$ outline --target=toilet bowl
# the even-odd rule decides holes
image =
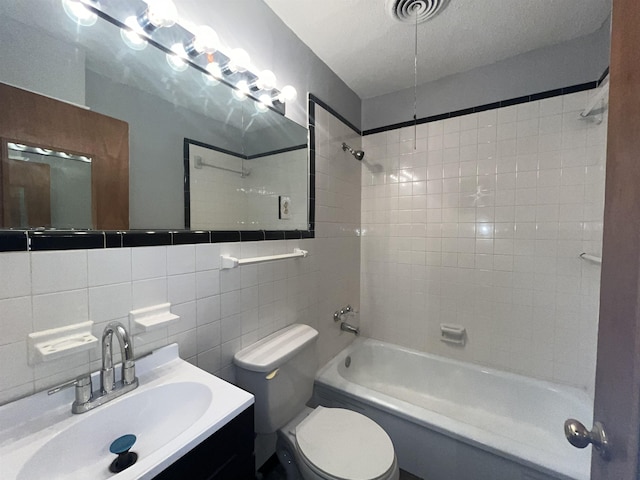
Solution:
[[[299,415],[278,431],[276,452],[287,474],[287,480],[399,480],[399,470],[392,442],[384,430],[373,421],[359,413],[339,408],[325,408],[320,406],[315,409],[307,408]]]
[[[315,409],[304,406],[311,397],[317,365],[315,350],[318,332],[307,325],[294,324],[270,335],[235,354],[234,361],[238,385],[255,395],[255,431],[259,434],[277,433],[276,453],[287,474],[287,480],[399,480],[399,470],[392,442],[384,430],[372,420],[359,413],[344,409],[319,407]]]

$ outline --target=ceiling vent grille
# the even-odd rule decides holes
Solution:
[[[386,5],[387,11],[391,17],[400,22],[412,24],[416,24],[416,12],[417,14],[417,22],[420,23],[424,22],[435,16],[440,11],[441,11],[447,2],[447,0],[387,0]]]

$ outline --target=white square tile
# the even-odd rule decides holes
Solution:
[[[241,338],[234,338],[236,339],[223,343],[221,346],[221,366],[231,366],[233,362],[233,358],[235,354],[243,348]]]
[[[197,356],[197,333],[196,329],[192,329],[173,335],[168,338],[168,343],[178,343],[180,357],[184,359],[188,359]]]
[[[199,244],[195,246],[196,252],[196,271],[219,269],[220,265],[220,248],[219,244]]]
[[[198,367],[212,374],[216,374],[220,367],[220,348],[219,346],[203,352],[197,355],[197,363]]]
[[[30,254],[25,252],[17,253],[0,253],[0,268],[4,281],[0,282],[0,298],[7,298],[31,295],[31,271]]]
[[[221,324],[219,320],[202,326],[197,326],[197,349],[199,353],[204,352],[212,348],[218,347],[220,344],[220,328]]]
[[[195,273],[188,273],[190,274],[178,275],[172,275],[168,277],[168,298],[170,303],[174,304],[178,304],[193,301],[196,299],[196,277]]]
[[[200,326],[219,320],[221,315],[220,304],[220,296],[216,295],[196,300],[196,311],[197,325]]]
[[[134,281],[132,287],[132,309],[138,309],[169,302],[168,301],[167,288],[167,278],[165,277],[146,280]]]
[[[180,317],[180,321],[168,325],[168,335],[175,335],[192,330],[195,332],[195,328],[197,327],[197,316],[196,301],[188,302],[171,306],[171,312]],[[183,355],[182,349],[181,351],[180,355]],[[195,355],[195,352],[191,355],[190,356]],[[181,350],[182,346],[180,346]]]
[[[241,313],[241,292],[238,290],[230,292],[221,294],[220,299],[221,318],[223,318],[240,313]]]
[[[162,246],[160,247],[140,247],[132,249],[132,280],[142,280],[167,276],[167,247]]]
[[[173,246],[167,247],[167,271],[168,275],[185,274],[195,272],[196,262],[196,245],[180,245],[178,246]]]
[[[34,331],[39,331],[71,325],[89,320],[88,303],[88,293],[87,289],[81,289],[57,293],[38,295],[34,295],[32,299],[33,303],[33,321]]]
[[[219,270],[207,270],[205,271],[200,271],[196,273],[196,297],[198,299],[214,295],[218,295],[220,292]]]
[[[17,297],[3,300],[0,300],[0,331],[2,331],[2,335],[0,335],[0,346],[25,340],[28,334],[32,332],[32,306],[31,297]]]
[[[26,340],[18,342],[0,346],[0,365],[3,365],[0,369],[0,383],[3,391],[25,384],[29,382],[33,382],[34,378],[33,368],[29,367],[27,363],[27,351]]]
[[[227,342],[236,339],[240,340],[240,338],[242,335],[242,314],[237,314],[232,316],[221,319],[221,342]]]
[[[88,292],[89,296],[89,320],[96,322],[104,322],[127,317],[132,309],[132,287],[131,283],[122,283],[97,287],[89,288]]]
[[[88,284],[87,255],[87,250],[76,250],[70,251],[34,252],[31,257],[32,279],[32,285],[33,295],[38,294],[49,293],[86,288]]]
[[[132,278],[131,267],[131,248],[113,248],[111,249],[93,249],[87,251],[88,261],[88,287],[119,283],[130,282]]]
[[[235,268],[233,269],[226,269],[220,271],[220,291],[224,293],[240,289],[242,285],[241,280],[241,268]]]

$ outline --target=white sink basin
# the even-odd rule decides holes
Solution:
[[[126,479],[151,478],[216,431],[254,402],[251,395],[177,358],[177,346],[173,345],[159,350],[136,364],[140,385],[137,389],[91,411],[78,415],[71,414],[70,407],[73,400],[73,389],[48,397],[46,392],[0,407],[0,461],[3,479],[29,480],[43,478],[68,479]],[[138,453],[138,463],[116,475],[107,470],[115,456],[109,452],[109,445],[117,438],[126,434],[134,434],[138,438],[131,451]]]

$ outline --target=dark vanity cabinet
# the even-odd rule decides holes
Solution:
[[[211,436],[155,477],[154,480],[250,480],[255,478],[254,435],[254,409],[252,405]]]

